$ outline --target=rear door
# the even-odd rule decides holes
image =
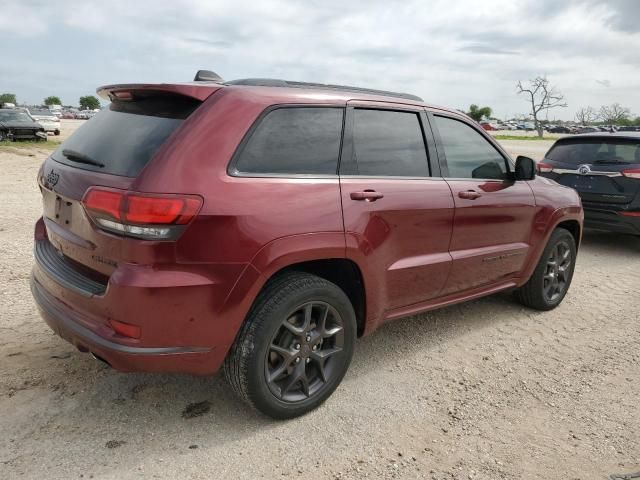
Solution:
[[[367,281],[376,284],[374,290],[381,292],[383,297],[375,300],[389,309],[413,304],[438,296],[448,275],[451,261],[448,249],[451,232],[454,206],[449,185],[429,165],[429,159],[435,161],[436,155],[426,116],[422,108],[403,105],[375,104],[368,102],[350,102],[347,112],[340,172],[341,193],[348,248],[351,244],[358,252],[348,249],[346,255],[356,257],[370,269]]]
[[[495,147],[478,126],[461,118],[456,118],[441,114],[435,114],[431,117],[436,138],[442,173],[451,188],[455,205],[455,214],[450,249],[453,261],[451,273],[442,294],[451,294],[493,283],[516,275],[520,272],[527,257],[536,208],[532,190],[527,182],[511,180],[510,164],[506,156]]]
[[[559,183],[577,190],[584,202],[625,205],[631,202],[638,193],[640,188],[640,182],[631,176],[625,176],[622,172],[626,170],[634,170],[640,168],[640,139],[593,136],[558,140],[544,158],[554,166],[550,176]]]

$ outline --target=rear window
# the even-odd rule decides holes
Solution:
[[[546,158],[556,162],[574,165],[589,164],[607,164],[611,165],[640,163],[640,140],[628,139],[611,139],[594,138],[590,139],[573,139],[569,141],[561,141],[556,143],[547,154]]]
[[[138,175],[165,141],[199,105],[199,101],[183,96],[165,95],[144,98],[133,101],[114,101],[82,126],[54,152],[53,157],[57,162],[83,169],[123,176],[134,177]],[[77,157],[63,155],[64,151],[78,153],[80,157],[105,166],[100,166],[78,161]]]
[[[356,109],[354,117],[354,132],[353,136],[355,156],[358,168],[358,174],[364,176],[398,176],[421,177],[429,176],[427,154],[418,113],[383,110]]]
[[[262,119],[250,136],[241,151],[234,166],[234,172],[239,173],[280,174],[318,174],[325,175],[336,174],[338,162],[343,121],[343,109],[335,107],[288,107],[272,110]]]

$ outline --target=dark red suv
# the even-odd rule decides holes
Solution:
[[[525,305],[546,311],[560,304],[571,282],[584,217],[577,192],[535,175],[534,161],[520,156],[514,164],[504,150],[474,122],[456,111],[430,106],[411,95],[346,87],[260,79],[225,82],[218,80],[176,84],[134,84],[105,86],[98,91],[111,105],[85,124],[44,162],[38,177],[45,210],[35,229],[35,262],[31,289],[44,319],[60,336],[119,370],[211,374],[222,368],[236,392],[261,412],[279,418],[294,417],[316,407],[332,393],[348,370],[356,337],[371,333],[386,321],[511,289]]]

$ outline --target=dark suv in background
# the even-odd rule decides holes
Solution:
[[[300,415],[319,405],[334,391],[348,369],[357,336],[368,335],[386,321],[511,289],[525,305],[544,311],[562,302],[571,282],[582,231],[582,209],[576,191],[535,175],[533,160],[522,157],[515,162],[479,125],[457,111],[429,106],[415,96],[357,88],[260,79],[225,82],[210,73],[209,80],[190,83],[110,85],[98,91],[112,103],[75,132],[43,164],[38,177],[45,211],[35,227],[35,262],[31,289],[45,321],[62,337],[119,370],[212,374],[222,367],[235,392],[259,410],[278,419]]]
[[[544,160],[537,165],[540,175],[554,180],[563,185],[576,189],[582,199],[585,215],[585,226],[593,228],[631,234],[640,235],[640,132],[619,132],[617,133],[594,133],[559,139],[546,154]]]

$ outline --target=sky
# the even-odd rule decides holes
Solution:
[[[569,107],[548,111],[548,119],[571,120],[578,108],[618,102],[640,116],[640,0],[501,0],[397,0],[262,0],[246,1],[186,0],[142,0],[78,1],[2,0],[0,10],[0,43],[3,51],[0,66],[0,92],[16,93],[19,102],[37,104],[50,95],[60,96],[64,104],[77,105],[80,96],[94,93],[98,86],[113,83],[190,81],[198,69],[210,69],[227,80],[254,77],[333,83],[415,93],[428,103],[466,110],[471,103],[490,106],[498,118],[509,118],[528,112],[525,98],[516,94],[515,84],[544,74],[565,97]]]

